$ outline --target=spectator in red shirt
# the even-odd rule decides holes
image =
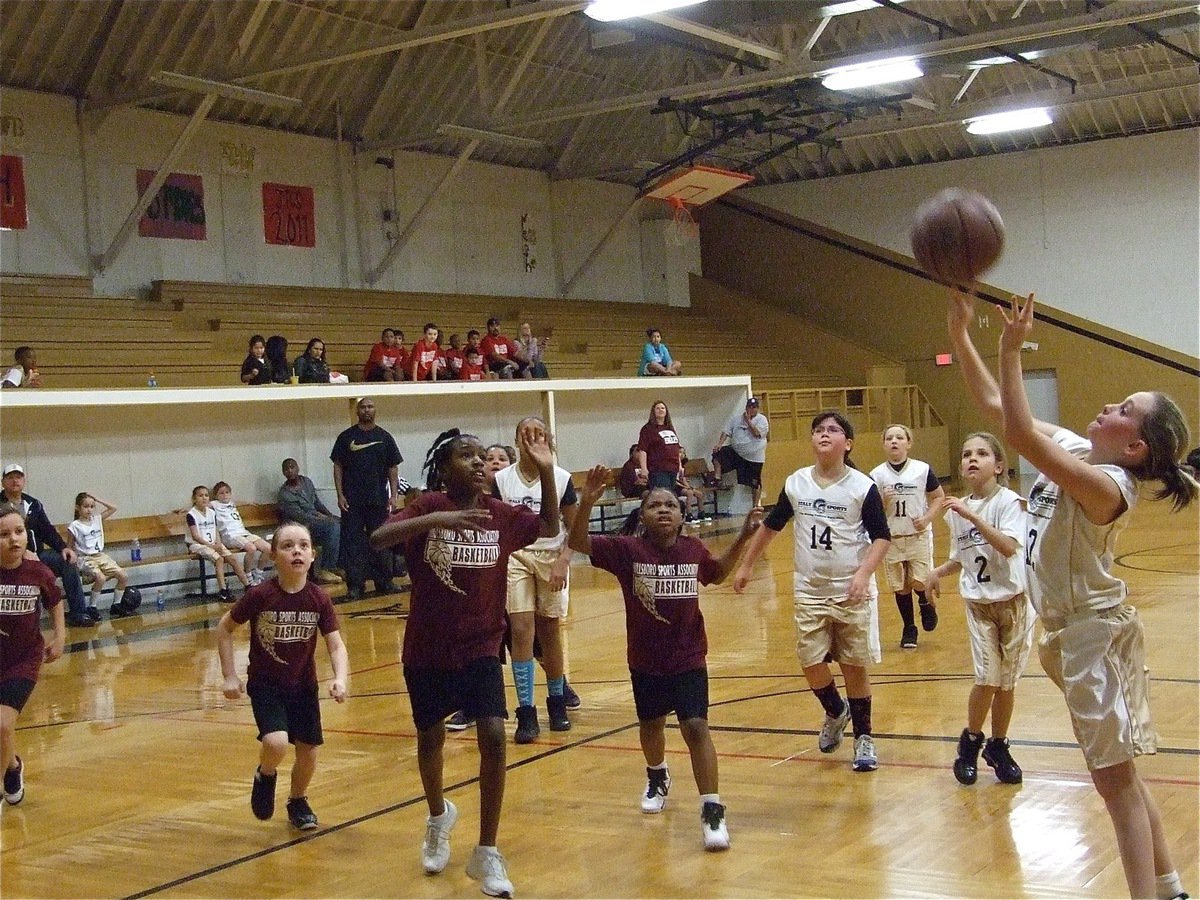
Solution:
[[[391,328],[384,328],[381,335],[381,341],[374,345],[364,369],[363,377],[365,381],[382,381],[395,382],[404,380],[404,370],[405,352],[398,342],[396,332]]]
[[[501,379],[511,379],[515,377],[523,377],[529,362],[524,353],[514,341],[501,333],[499,319],[491,316],[487,322],[487,335],[481,343],[481,351],[488,369]]]
[[[652,406],[647,424],[643,426],[639,434],[638,445],[639,472],[646,477],[648,488],[663,487],[677,493],[677,482],[683,472],[680,441],[672,423],[667,405],[662,401],[656,401]]]
[[[622,588],[626,616],[627,653],[643,754],[647,765],[647,786],[640,805],[644,813],[659,813],[664,809],[671,782],[665,759],[665,717],[674,711],[689,751],[692,769],[700,795],[703,844],[708,851],[728,849],[729,837],[718,789],[718,760],[708,727],[707,639],[698,597],[698,585],[720,583],[731,573],[751,535],[762,525],[763,509],[756,508],[747,516],[739,535],[718,561],[699,539],[681,535],[683,514],[679,500],[669,489],[651,488],[641,501],[641,536],[592,537],[587,531],[591,507],[605,491],[608,470],[598,465],[589,471],[577,513],[569,531],[569,547],[590,557],[592,565],[615,574]]]
[[[463,363],[461,375],[461,380],[468,381],[482,381],[494,376],[485,368],[485,361],[480,344],[480,335],[477,330],[473,329],[467,332],[468,342],[463,354]]]
[[[43,662],[53,662],[62,656],[65,642],[65,615],[54,573],[36,558],[27,558],[28,537],[22,506],[4,501],[0,506],[0,766],[3,770],[3,796],[11,806],[20,803],[24,796],[23,764],[15,748],[16,721],[34,688]],[[54,633],[48,645],[39,627],[42,606],[49,611]]]
[[[349,665],[336,614],[328,594],[307,577],[316,555],[308,527],[292,522],[281,525],[273,535],[272,552],[277,568],[277,577],[251,587],[221,619],[217,629],[217,642],[226,699],[238,700],[244,688],[236,672],[232,636],[237,626],[251,621],[248,677],[246,685],[261,743],[260,762],[252,781],[251,810],[260,821],[270,819],[274,814],[277,770],[291,741],[295,746],[296,761],[292,769],[287,811],[290,824],[299,830],[315,830],[319,823],[307,800],[306,791],[316,767],[317,747],[323,743],[315,657],[318,631],[324,638],[334,671],[328,694],[338,703],[345,701]]]
[[[403,640],[402,663],[417,734],[418,762],[429,811],[421,858],[427,874],[441,873],[450,859],[450,831],[458,817],[456,806],[443,795],[444,719],[457,710],[476,720],[480,763],[480,839],[467,868],[467,875],[481,881],[484,894],[513,896],[513,888],[496,845],[505,781],[506,697],[499,655],[505,629],[507,562],[513,551],[558,534],[560,517],[553,458],[545,433],[528,424],[517,434],[521,454],[536,461],[543,497],[540,512],[502,502],[488,494],[484,447],[476,437],[451,429],[438,436],[426,457],[427,490],[373,533],[371,540],[376,549],[403,544],[412,582],[410,611]]]
[[[449,348],[444,352],[447,370],[446,375],[447,379],[457,380],[461,379],[464,356],[460,336],[457,332],[449,336]]]
[[[435,323],[425,323],[423,337],[413,345],[410,358],[411,377],[413,381],[435,381],[445,378],[445,356],[438,342],[440,331]]]

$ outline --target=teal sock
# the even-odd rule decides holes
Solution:
[[[557,679],[548,679],[547,684],[549,697],[563,696],[564,692],[565,677],[561,676]]]
[[[532,706],[534,698],[534,663],[531,659],[522,662],[512,661],[512,668],[519,706]]]

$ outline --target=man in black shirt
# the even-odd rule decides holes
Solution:
[[[340,434],[331,453],[338,504],[341,511],[341,551],[348,583],[347,600],[362,597],[367,576],[372,579],[377,592],[386,593],[394,591],[390,552],[372,550],[369,545],[369,534],[383,523],[391,510],[398,510],[407,484],[402,489],[397,467],[403,459],[392,436],[375,423],[376,411],[373,399],[364,397],[358,401],[356,409],[358,422]]]

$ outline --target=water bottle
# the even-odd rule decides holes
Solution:
[[[157,610],[161,612],[165,609],[165,602],[163,590],[164,589],[160,588],[157,591],[155,605]]]
[[[130,556],[132,562],[140,562],[142,558],[140,539],[135,538],[132,545]]]
[[[153,372],[151,372],[147,383],[148,387],[154,388],[158,386],[156,377]]]

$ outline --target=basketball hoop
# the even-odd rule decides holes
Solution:
[[[672,209],[672,219],[667,231],[668,240],[675,246],[684,246],[699,239],[699,225],[694,216],[692,210],[739,186],[753,180],[753,176],[704,166],[693,166],[679,173],[669,175],[648,190],[644,196],[668,203]]]
[[[673,246],[684,246],[699,239],[700,229],[698,223],[683,200],[675,196],[666,198],[673,210],[672,222],[667,231],[667,238]]]

